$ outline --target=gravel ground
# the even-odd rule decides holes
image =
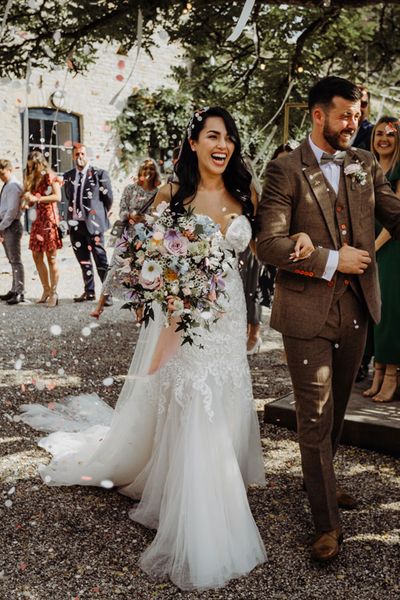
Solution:
[[[301,469],[295,434],[284,429],[261,423],[267,481],[266,487],[249,490],[250,504],[267,549],[269,560],[245,578],[233,581],[223,589],[199,593],[183,593],[168,582],[154,584],[138,567],[138,558],[155,534],[128,519],[131,500],[114,492],[90,488],[46,488],[36,474],[37,464],[48,456],[35,445],[36,432],[12,419],[20,404],[28,402],[51,402],[68,394],[97,391],[114,406],[134,349],[137,331],[129,313],[116,306],[106,311],[98,327],[90,329],[89,304],[74,305],[68,297],[81,292],[81,281],[69,247],[62,250],[61,304],[54,310],[28,303],[14,307],[0,306],[1,331],[0,344],[1,391],[0,484],[2,527],[0,537],[0,600],[28,599],[37,600],[191,599],[340,600],[396,600],[400,598],[399,566],[400,526],[400,467],[396,458],[344,446],[337,456],[337,474],[342,485],[362,499],[360,509],[342,514],[346,537],[341,555],[333,564],[322,567],[309,564],[307,544],[312,528],[306,497],[301,488]],[[291,390],[279,337],[265,327],[263,352],[250,359],[258,407]],[[28,298],[38,296],[38,282],[26,253]],[[7,263],[0,257],[0,294],[8,289]],[[52,325],[61,326],[61,335],[55,336],[49,332]]]

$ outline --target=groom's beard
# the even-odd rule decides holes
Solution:
[[[325,139],[330,145],[333,149],[343,151],[341,150],[346,150],[350,147],[355,131],[356,130],[350,128],[344,129],[339,132],[335,132],[331,130],[328,123],[325,123],[323,131],[323,135]],[[347,134],[349,135],[348,139],[343,139],[341,134]]]

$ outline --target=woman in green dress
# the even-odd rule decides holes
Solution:
[[[374,326],[374,339],[375,369],[373,381],[371,387],[364,392],[364,396],[369,397],[376,402],[387,402],[398,398],[398,371],[400,364],[400,241],[393,240],[388,231],[376,221],[376,229],[377,237],[375,243],[382,300],[382,317],[380,323]],[[386,174],[392,188],[399,196],[400,203],[400,129],[398,120],[393,117],[383,116],[378,121],[374,128],[372,135],[371,149]]]

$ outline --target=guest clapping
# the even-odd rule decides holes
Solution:
[[[59,216],[57,206],[61,199],[61,193],[59,179],[51,170],[45,158],[41,152],[34,150],[28,155],[26,172],[24,181],[23,208],[34,207],[36,212],[36,216],[31,229],[29,245],[43,289],[42,295],[37,303],[46,303],[48,307],[54,307],[58,304],[57,287],[59,276],[57,261],[57,250],[63,246],[58,230]],[[47,258],[48,269],[44,261],[45,254]]]
[[[377,235],[375,246],[379,271],[379,278],[382,301],[382,315],[380,323],[374,326],[374,337],[375,369],[373,381],[371,387],[364,392],[364,396],[371,397],[374,402],[387,402],[395,399],[397,388],[397,374],[400,363],[400,274],[399,270],[400,258],[400,241],[393,240],[388,232],[378,221],[376,225]],[[400,131],[398,120],[393,117],[384,116],[379,119],[372,133],[372,150],[384,171],[393,191],[400,197]]]

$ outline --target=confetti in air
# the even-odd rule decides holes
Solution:
[[[101,487],[102,487],[106,489],[110,489],[115,486],[114,485],[113,481],[109,480],[102,480],[100,483]]]

